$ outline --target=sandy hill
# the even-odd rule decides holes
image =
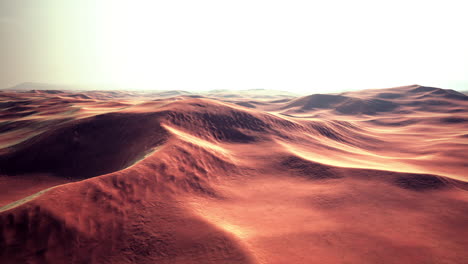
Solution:
[[[388,112],[409,111],[427,111],[431,112],[458,111],[465,111],[457,106],[468,100],[468,96],[457,91],[416,85],[386,89],[363,90],[356,92],[347,92],[339,94],[316,94],[297,98],[282,106],[284,110],[283,113],[291,115],[305,113],[320,109],[333,111],[334,114],[345,115],[375,115]]]

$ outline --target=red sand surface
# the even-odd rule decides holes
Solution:
[[[414,85],[403,87],[291,98],[237,95],[225,92],[204,97],[175,92],[175,97],[159,94],[95,91],[79,93],[56,91],[0,92],[0,263],[468,263],[468,96],[449,90]]]

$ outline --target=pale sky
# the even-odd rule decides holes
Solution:
[[[370,88],[380,88],[417,84],[464,90],[468,90],[468,1],[395,0],[391,1],[364,0],[344,1],[260,1],[256,0],[214,1],[91,0],[0,0],[0,89],[24,82],[38,82],[58,84],[103,84],[136,89],[177,89],[190,90],[263,88],[286,90],[299,93],[311,93]]]

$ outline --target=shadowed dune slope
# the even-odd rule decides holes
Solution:
[[[158,120],[158,114],[130,114],[110,113],[70,122],[25,141],[6,150],[4,154],[0,156],[0,173],[11,175],[29,173],[51,173],[59,176],[72,178],[77,177],[91,177],[122,169],[132,164],[157,146],[163,143],[166,137],[166,133],[161,127]]]

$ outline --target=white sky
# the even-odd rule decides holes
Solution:
[[[202,90],[215,89],[241,89],[258,88],[279,89],[302,93],[327,92],[352,89],[379,88],[415,84],[438,86],[443,88],[468,89],[468,1],[417,1],[413,0],[379,1],[273,1],[244,0],[228,1],[178,1],[108,0],[62,1],[58,0],[26,1],[0,0],[10,11],[0,13],[0,31],[9,42],[7,50],[2,52],[10,59],[0,62],[2,68],[7,67],[11,73],[0,81],[0,87],[26,81],[57,83],[100,83],[113,84],[129,88]],[[25,39],[31,40],[25,45]],[[16,45],[15,41],[24,43]]]

